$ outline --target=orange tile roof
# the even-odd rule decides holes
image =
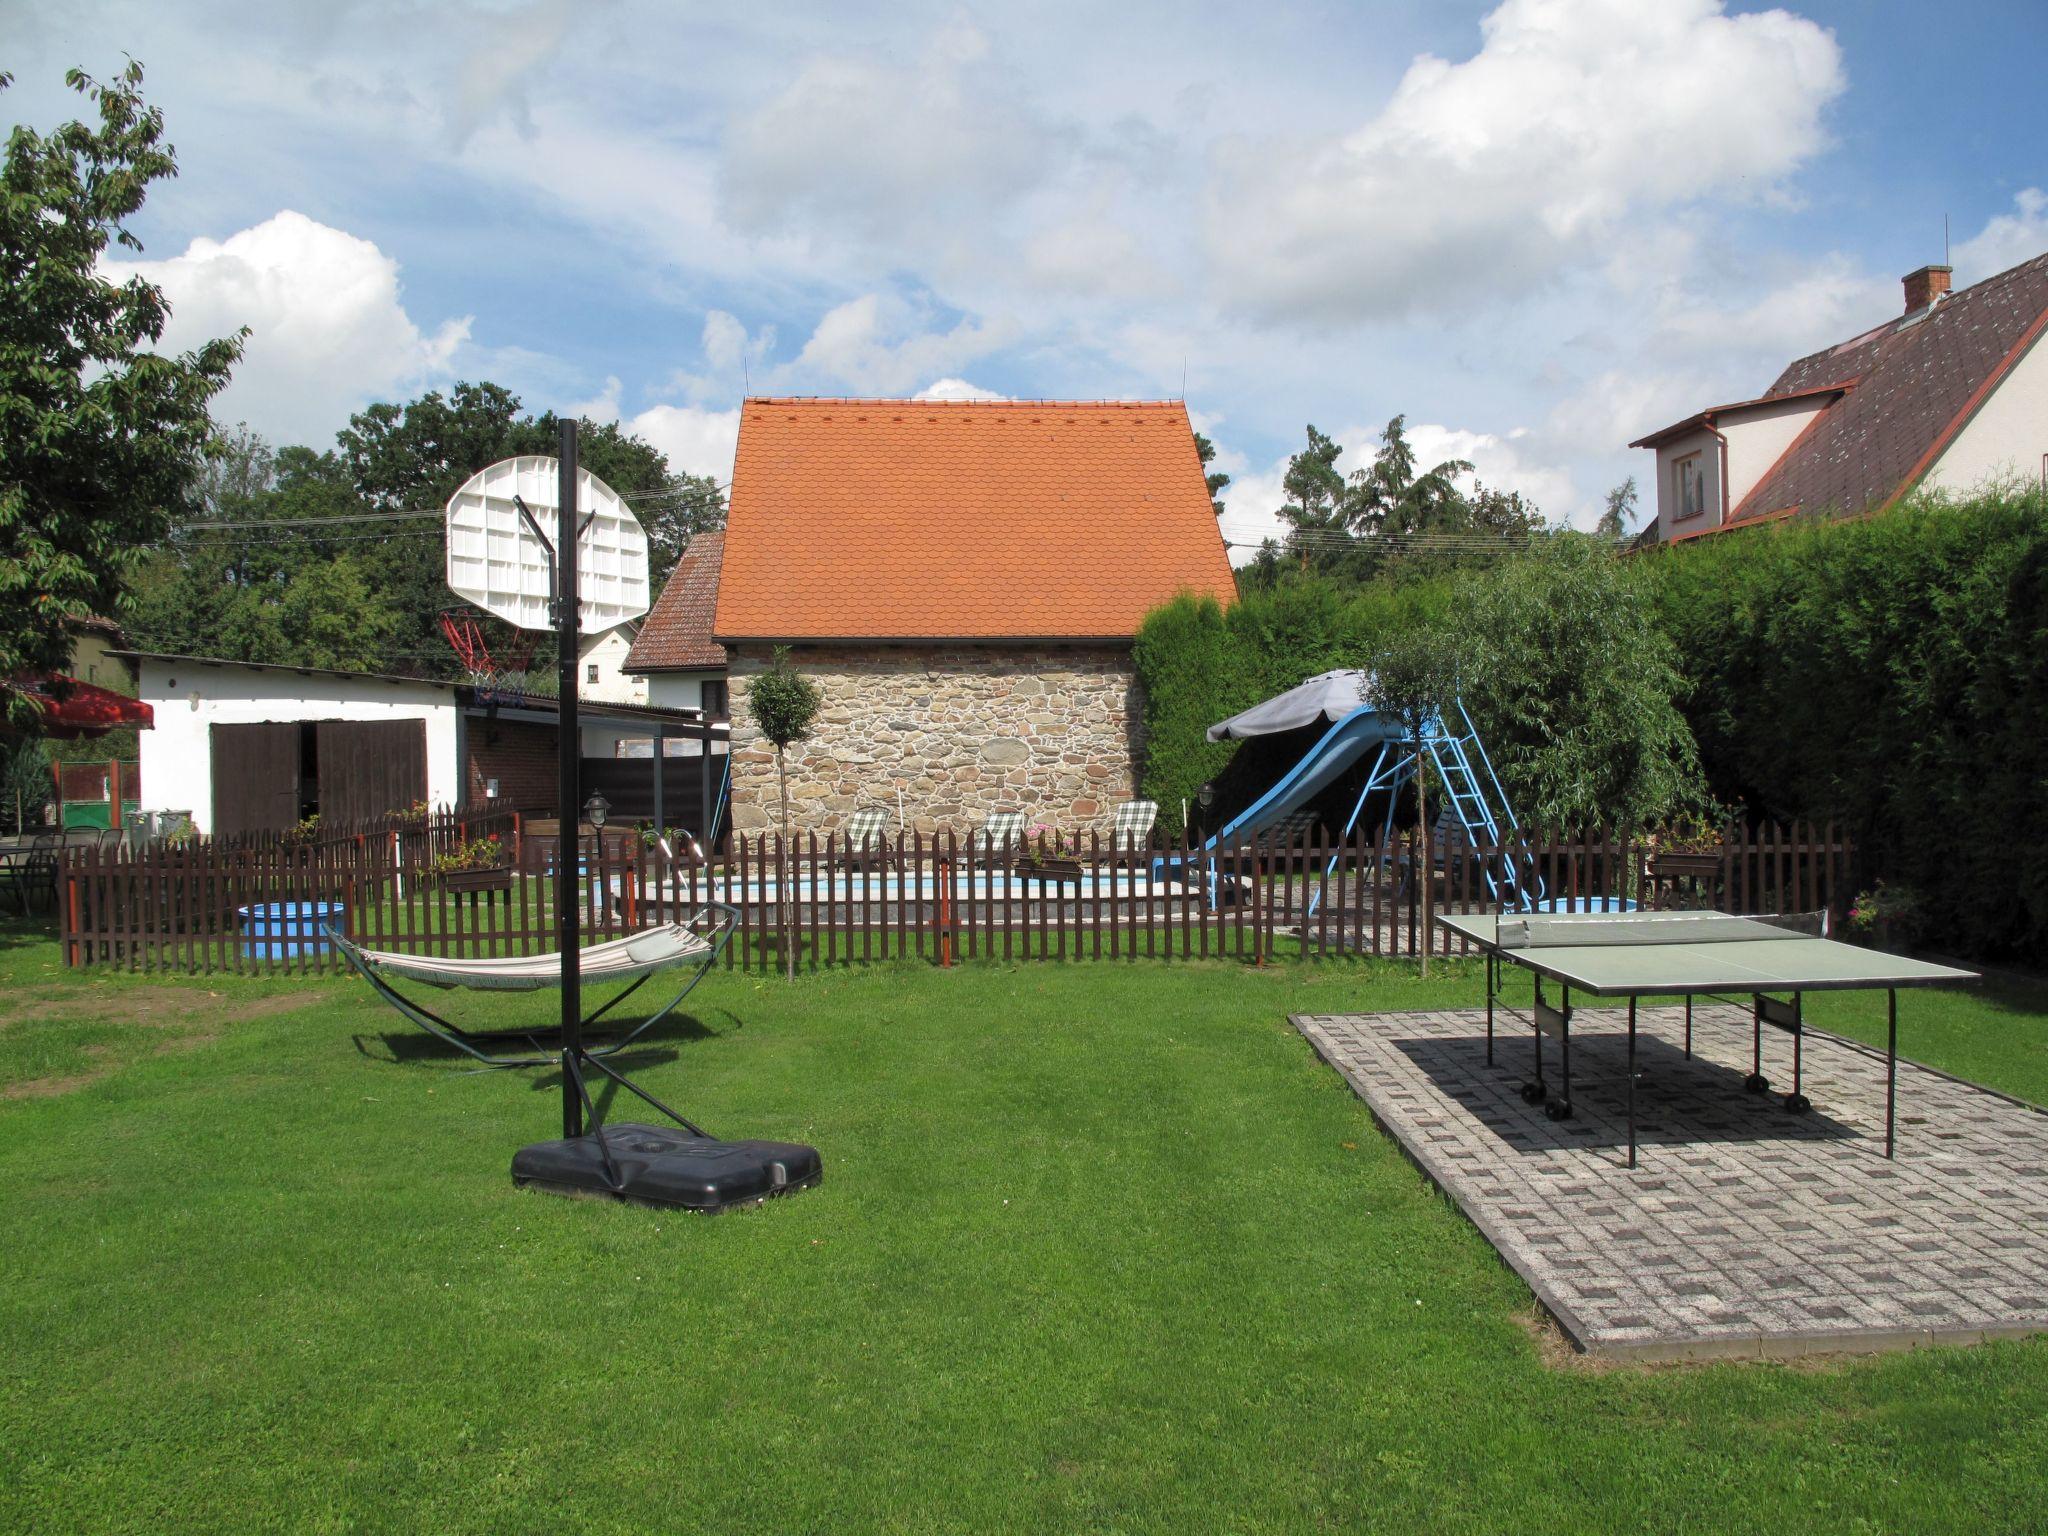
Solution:
[[[719,640],[1128,639],[1148,611],[1184,588],[1230,600],[1236,588],[1184,406],[1179,402],[947,402],[756,398],[743,405],[714,630]]]
[[[726,664],[726,651],[711,638],[722,561],[723,533],[715,531],[697,534],[690,541],[664,585],[624,662],[624,671],[637,672],[723,668]]]

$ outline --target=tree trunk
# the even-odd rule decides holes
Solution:
[[[1414,861],[1415,876],[1419,885],[1421,908],[1421,935],[1420,974],[1423,979],[1428,979],[1432,933],[1431,929],[1433,897],[1433,848],[1431,844],[1426,805],[1426,768],[1421,734],[1419,730],[1416,739],[1416,777],[1418,824],[1418,843]]]
[[[778,927],[785,954],[787,979],[793,981],[796,975],[793,911],[789,879],[789,850],[790,826],[787,793],[785,749],[778,744],[777,751],[781,836],[778,852],[778,873],[777,896]]]

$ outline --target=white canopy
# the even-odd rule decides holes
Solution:
[[[1335,723],[1367,706],[1366,690],[1369,674],[1359,669],[1338,669],[1311,677],[1300,685],[1208,728],[1206,735],[1211,742],[1283,733],[1321,722]]]

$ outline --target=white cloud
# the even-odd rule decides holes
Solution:
[[[628,417],[621,410],[622,383],[613,375],[597,397],[565,406],[566,413],[599,422],[618,422],[623,429],[664,453],[672,472],[711,476],[722,484],[731,480],[740,418],[739,408],[720,410],[691,405],[657,404]]]
[[[918,400],[949,401],[999,401],[1011,398],[1000,392],[984,388],[959,377],[944,377],[917,391],[911,398]]]
[[[990,60],[988,39],[965,21],[942,27],[916,60],[897,62],[869,56],[815,56],[775,98],[731,124],[718,186],[720,207],[732,226],[754,234],[796,234],[815,246],[840,233],[887,246],[946,230],[961,219],[982,215],[1037,183],[1045,173],[1051,130],[1039,123]]]
[[[1994,215],[1976,236],[1954,247],[1952,261],[1956,269],[1955,284],[1959,288],[1995,275],[2048,250],[2048,194],[2037,188],[2026,188],[2015,194],[2013,213]]]
[[[1567,267],[1588,265],[1588,250],[1627,216],[1716,197],[1745,198],[1768,192],[1823,144],[1820,113],[1845,85],[1839,48],[1827,30],[1782,10],[1729,16],[1720,0],[1506,0],[1482,22],[1483,46],[1464,62],[1417,56],[1382,112],[1354,133],[1321,145],[1229,143],[1219,151],[1209,194],[1208,243],[1226,302],[1264,318],[1313,323],[1441,310],[1527,292]]]
[[[222,241],[194,239],[183,254],[163,260],[106,261],[102,268],[116,281],[137,274],[165,290],[173,315],[162,342],[166,349],[183,349],[247,325],[251,333],[230,385],[213,403],[213,415],[222,421],[244,420],[274,439],[315,443],[328,441],[350,413],[374,398],[409,390],[449,375],[454,354],[469,340],[470,318],[445,321],[431,336],[423,333],[402,304],[398,263],[372,243],[287,209]]]
[[[793,363],[777,375],[787,383],[811,385],[824,381],[862,393],[899,395],[936,374],[943,374],[997,349],[1009,339],[1008,327],[964,318],[945,330],[933,328],[929,314],[895,297],[872,292],[838,305],[825,314]]]

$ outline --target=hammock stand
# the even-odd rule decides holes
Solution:
[[[449,990],[532,991],[560,986],[560,954],[491,958],[435,958],[361,948],[330,923],[325,927],[328,939],[383,1000],[417,1026],[490,1068],[511,1069],[559,1065],[560,1050],[550,1052],[542,1040],[560,1028],[482,1030],[462,1027],[395,989],[393,979]],[[684,966],[693,967],[682,987],[669,1001],[611,1043],[584,1050],[589,1059],[616,1055],[675,1010],[723,953],[738,921],[738,909],[723,903],[708,903],[688,919],[585,948],[580,953],[581,977],[587,981],[630,980],[630,985],[581,1020],[587,1031],[660,972]],[[488,1049],[492,1042],[523,1040],[534,1054],[504,1055]]]

